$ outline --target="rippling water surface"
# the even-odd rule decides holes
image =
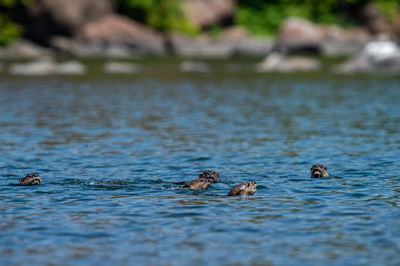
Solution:
[[[103,77],[86,79],[38,78],[2,78],[0,85],[0,265],[54,264],[65,265],[204,265],[260,264],[265,265],[303,265],[318,264],[349,265],[374,264],[399,265],[400,240],[399,179],[400,82],[396,77],[338,76],[319,74],[300,76],[241,74],[175,75],[145,75],[131,78]],[[221,172],[219,183],[204,191],[183,190],[173,182],[194,180],[206,168]],[[225,197],[232,186],[245,181],[257,181],[257,193],[252,197]],[[309,178],[309,168],[314,162],[328,166],[332,178],[316,180]],[[29,173],[38,173],[44,182],[41,186],[25,187],[18,185],[18,179]]]

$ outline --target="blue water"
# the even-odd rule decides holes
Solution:
[[[319,265],[399,265],[400,241],[400,175],[400,83],[397,77],[310,75],[264,75],[232,73],[221,75],[146,75],[130,78],[121,78],[100,76],[96,78],[3,78],[0,82],[0,264],[7,265]],[[220,182],[203,191],[187,191],[172,183],[193,180],[206,168],[220,172]],[[251,197],[225,197],[231,187],[246,181],[257,181],[257,193]],[[327,179],[310,179],[309,169],[314,162],[326,165],[332,177]],[[39,173],[44,184],[34,187],[18,186],[18,179],[29,173]],[[107,181],[118,181],[122,184],[112,184]]]

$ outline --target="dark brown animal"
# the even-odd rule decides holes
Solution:
[[[236,187],[232,188],[228,195],[229,196],[249,196],[253,195],[256,191],[256,182],[247,182],[237,185]]]
[[[212,170],[205,170],[203,173],[199,174],[199,179],[206,179],[212,183],[217,183],[219,180],[219,174],[216,172]],[[182,185],[187,184],[187,183],[183,181],[181,182],[175,182],[172,184],[178,185]]]
[[[210,180],[206,179],[196,179],[184,185],[183,188],[187,188],[193,190],[195,190],[206,189],[210,187]]]
[[[205,171],[199,175],[199,179],[207,179],[211,182],[214,183],[218,183],[219,179],[219,174],[216,172],[212,170],[207,170]]]
[[[329,175],[327,171],[328,168],[320,164],[314,164],[310,169],[311,174],[311,178],[318,178],[325,177],[329,177]]]
[[[27,186],[36,185],[40,185],[42,182],[40,176],[37,174],[28,174],[23,178],[19,179],[19,183],[22,185]]]

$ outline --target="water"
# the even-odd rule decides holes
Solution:
[[[102,76],[94,78],[2,78],[0,86],[0,264],[5,265],[145,265],[295,265],[356,265],[375,264],[398,265],[400,248],[399,170],[400,91],[397,77],[339,76],[322,74],[300,75],[261,75],[241,73],[200,75],[181,75],[177,73],[123,78]],[[205,191],[187,191],[172,183],[193,180],[206,168],[220,172],[220,182]],[[258,191],[253,197],[225,197],[232,186],[245,181],[256,181]],[[309,169],[313,163],[321,163],[327,166],[332,178],[317,180],[309,178]],[[44,185],[33,187],[18,186],[18,179],[29,173],[39,173]],[[121,181],[121,186],[106,181]]]

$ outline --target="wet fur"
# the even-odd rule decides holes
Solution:
[[[212,170],[207,170],[205,171],[201,174],[199,175],[199,179],[207,179],[211,182],[214,183],[218,183],[219,179],[219,174],[216,172]]]
[[[40,176],[36,174],[28,174],[23,178],[19,179],[19,183],[22,185],[27,186],[36,185],[40,185],[42,182]]]
[[[242,183],[231,189],[231,190],[228,195],[229,196],[249,196],[253,195],[256,191],[256,182],[245,182],[247,183]]]
[[[329,177],[328,171],[327,173],[328,168],[320,164],[314,164],[310,169],[311,174],[311,178],[320,178]]]
[[[194,180],[184,185],[183,188],[187,188],[193,190],[195,190],[206,189],[210,187],[210,180],[206,179],[199,179],[201,178]]]
[[[209,181],[211,183],[217,183],[219,180],[219,174],[216,172],[212,170],[205,170],[203,173],[199,174],[199,178],[197,179],[196,180],[203,179],[205,179]],[[186,182],[175,182],[172,184],[177,185],[186,185],[183,187],[187,188],[186,184],[187,185],[195,181],[194,180],[188,183]],[[196,181],[196,182],[200,182],[198,181]]]

